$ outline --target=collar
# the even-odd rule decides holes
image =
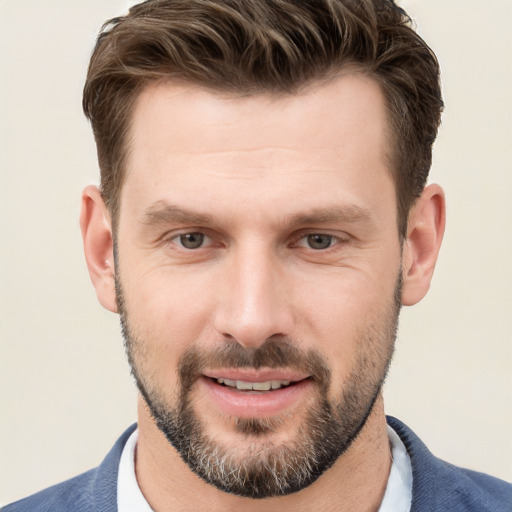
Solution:
[[[392,457],[392,465],[384,497],[378,512],[409,512],[412,494],[412,471],[410,458],[402,441],[393,429],[388,424],[387,428]],[[135,430],[128,439],[125,445],[120,459],[119,466],[117,493],[118,512],[153,512],[142,493],[136,479],[135,466],[135,456],[138,434],[138,430]]]

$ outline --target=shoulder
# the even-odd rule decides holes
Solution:
[[[137,425],[133,425],[124,432],[104,459],[100,466],[66,481],[43,490],[33,495],[13,503],[2,508],[0,512],[66,512],[70,511],[79,512],[117,511],[117,481],[119,462],[123,448],[129,436],[135,429]]]
[[[453,510],[459,512],[512,512],[512,484],[485,474],[455,466],[435,457],[415,434],[405,425],[395,418],[388,417],[388,423],[397,433],[406,447],[411,459],[413,474],[413,494],[411,512],[422,512],[444,510]]]
[[[55,485],[28,497],[1,508],[1,512],[53,512],[73,510],[91,510],[88,490],[97,470],[91,470],[62,483]]]

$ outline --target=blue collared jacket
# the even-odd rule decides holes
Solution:
[[[503,481],[485,474],[457,467],[435,457],[412,431],[397,419],[388,416],[388,422],[401,438],[411,458],[413,474],[413,484],[411,512],[512,512],[512,484]],[[132,425],[118,440],[99,467],[2,508],[0,512],[117,512],[117,483],[119,462],[124,445],[136,426]]]

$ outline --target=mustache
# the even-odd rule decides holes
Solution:
[[[196,346],[186,351],[181,357],[178,364],[178,373],[182,387],[182,393],[187,393],[196,380],[200,378],[206,368],[249,368],[257,370],[263,368],[286,368],[310,375],[312,379],[323,388],[328,388],[331,377],[331,371],[325,358],[317,351],[312,349],[304,350],[298,347],[296,343],[285,337],[273,336],[257,347],[245,347],[232,340],[227,340],[221,345],[215,348],[207,350]]]

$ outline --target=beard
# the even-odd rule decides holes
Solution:
[[[331,369],[322,354],[315,349],[301,350],[294,341],[282,336],[273,336],[256,348],[246,348],[232,340],[227,340],[216,349],[206,350],[194,345],[183,353],[178,362],[178,386],[175,403],[171,404],[144,366],[151,351],[151,340],[138,337],[132,331],[121,285],[116,272],[116,294],[126,352],[139,391],[144,399],[157,426],[190,469],[206,482],[222,491],[249,498],[266,498],[286,495],[306,488],[335,463],[354,441],[365,425],[383,386],[393,354],[401,304],[401,272],[393,295],[384,311],[366,328],[357,341],[358,352],[354,367],[334,399],[328,399],[331,388]],[[229,418],[235,430],[251,441],[242,454],[235,441],[227,447],[210,436],[193,399],[194,386],[205,368],[286,368],[308,374],[314,385],[315,396],[311,406],[303,416],[296,418],[291,415],[266,418]],[[294,440],[284,443],[273,442],[272,436],[286,421],[298,426]]]

